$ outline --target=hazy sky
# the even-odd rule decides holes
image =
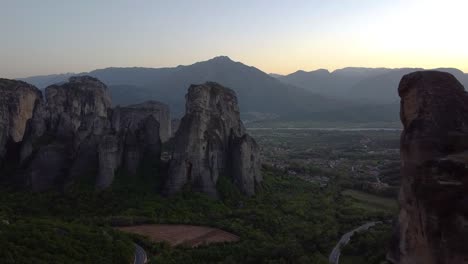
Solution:
[[[187,64],[221,55],[225,55],[267,72],[288,73],[301,69],[312,70],[319,68],[335,69],[347,66],[384,67],[456,67],[468,73],[468,0],[303,0],[166,0],[79,0],[0,0],[0,76],[9,78],[43,74],[86,71],[112,66],[132,66],[157,67]]]

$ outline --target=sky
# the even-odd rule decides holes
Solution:
[[[421,67],[425,68],[454,67],[468,73],[468,1],[463,0],[289,0],[146,0],[0,0],[0,77],[15,78],[35,75],[89,71],[94,69],[110,67],[168,67],[191,64],[221,55],[225,55],[269,73],[287,74],[299,70],[313,70],[321,68],[332,70],[349,66],[374,67]]]

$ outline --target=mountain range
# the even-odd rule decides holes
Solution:
[[[425,70],[421,68],[398,68],[394,69],[384,68],[366,68],[348,67],[331,72],[323,69],[307,72],[301,70],[287,75],[269,74],[284,83],[300,87],[312,92],[331,98],[345,99],[351,101],[360,103],[393,104],[400,102],[396,89],[402,77],[407,74],[412,72]],[[439,68],[435,70],[451,73],[466,87],[468,86],[468,75],[457,69],[451,68]]]
[[[184,97],[190,85],[212,81],[233,89],[238,95],[241,113],[244,120],[280,119],[285,120],[342,121],[352,122],[389,121],[398,120],[398,97],[396,88],[401,77],[405,74],[419,69],[353,68],[346,68],[334,71],[320,70],[310,72],[300,71],[285,76],[265,73],[258,69],[232,60],[224,55],[209,60],[195,63],[191,65],[168,68],[148,68],[136,67],[99,69],[84,73],[71,73],[29,77],[21,79],[42,89],[52,84],[64,82],[71,76],[80,75],[88,75],[98,78],[109,87],[114,104],[119,105],[135,104],[147,100],[159,100],[169,105],[174,117],[183,115],[184,107]],[[466,75],[456,69],[444,69],[455,74],[460,81],[468,82]]]

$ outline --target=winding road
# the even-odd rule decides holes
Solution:
[[[135,246],[135,253],[134,264],[145,264],[147,261],[147,257],[146,253],[143,248],[136,244],[134,244]]]
[[[341,252],[341,248],[347,244],[350,240],[354,233],[368,230],[371,227],[377,224],[382,223],[380,222],[369,222],[350,231],[344,234],[338,242],[332,251],[329,257],[329,263],[335,264],[339,264],[339,260]]]

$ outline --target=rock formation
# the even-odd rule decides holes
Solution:
[[[32,117],[34,107],[36,103],[42,99],[42,96],[39,90],[35,87],[22,81],[18,81],[5,79],[0,79],[0,169],[2,166],[3,161],[6,157],[7,146],[11,143],[16,142],[20,142],[23,138],[24,133],[27,121]]]
[[[108,187],[112,183],[115,170],[120,167],[124,168],[127,172],[133,175],[136,174],[138,169],[145,159],[151,162],[158,162],[160,158],[161,152],[160,125],[155,116],[160,114],[159,108],[152,108],[153,102],[147,102],[137,106],[125,107],[118,107],[112,110],[111,124],[112,132],[106,134],[99,145],[99,175],[97,185],[102,188]]]
[[[72,77],[69,82],[62,85],[53,85],[46,88],[45,93],[46,102],[42,102],[37,105],[32,118],[28,125],[21,151],[21,162],[25,170],[25,179],[34,190],[44,190],[56,185],[61,185],[71,180],[94,172],[97,165],[97,154],[96,147],[99,142],[99,137],[109,129],[108,113],[111,103],[106,86],[98,80],[91,77]]]
[[[401,137],[402,184],[399,198],[400,210],[396,234],[389,257],[392,262],[403,264],[457,264],[468,263],[468,95],[461,84],[451,74],[433,71],[417,72],[404,76],[400,83],[399,92],[401,99],[401,118],[404,128]]]
[[[171,120],[171,131],[175,136],[175,134],[177,131],[179,127],[180,123],[181,120],[179,118],[175,118]]]
[[[105,188],[111,185],[117,170],[135,176],[145,162],[158,163],[161,159],[161,139],[168,140],[171,134],[171,122],[168,107],[162,103],[151,101],[132,106],[111,108],[111,100],[106,86],[96,78],[86,76],[70,77],[69,82],[50,86],[45,89],[44,101],[40,91],[26,83],[0,79],[0,162],[6,157],[15,159],[12,174],[17,181],[37,192],[55,187],[62,188],[70,184],[94,177],[97,188]],[[227,176],[244,194],[253,195],[257,185],[261,180],[259,156],[259,149],[254,139],[248,136],[240,119],[237,99],[234,92],[215,83],[207,83],[203,85],[192,85],[187,93],[186,112],[175,137],[171,142],[174,148],[170,161],[169,172],[165,190],[169,194],[177,192],[188,183],[194,190],[217,196],[216,186],[219,176]]]
[[[170,113],[169,106],[163,103],[157,101],[151,100],[152,101],[147,101],[143,103],[134,105],[127,106],[124,108],[131,109],[138,109],[138,113],[141,115],[145,115],[149,114],[153,116],[156,121],[160,124],[160,128],[159,133],[162,141],[165,142],[172,136],[172,131],[171,118]]]
[[[165,190],[168,195],[180,191],[184,185],[189,184],[196,191],[203,192],[213,196],[217,196],[216,184],[220,174],[231,178],[236,185],[246,194],[251,195],[255,194],[255,186],[262,180],[260,172],[259,152],[258,147],[254,140],[246,134],[245,129],[240,119],[237,99],[235,93],[231,89],[225,88],[216,83],[209,82],[202,85],[190,85],[186,98],[186,112],[174,137],[174,147]]]
[[[144,104],[140,107],[136,106],[125,108],[110,109],[111,101],[106,86],[97,79],[87,76],[69,78],[69,82],[61,85],[53,85],[46,88],[45,93],[46,102],[37,102],[32,119],[28,123],[24,139],[21,146],[20,161],[25,181],[30,185],[33,190],[44,190],[56,186],[61,186],[73,182],[81,177],[87,177],[97,174],[96,185],[102,188],[108,187],[112,183],[115,172],[118,168],[122,168],[134,174],[145,157],[151,157],[158,161],[160,153],[159,124],[154,117],[160,113],[152,110]]]

